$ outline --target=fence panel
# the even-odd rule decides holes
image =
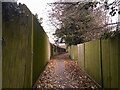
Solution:
[[[111,86],[111,78],[110,69],[111,71],[110,66],[110,39],[106,39],[108,40],[101,40],[102,44],[102,65],[103,79],[103,87],[106,88],[110,88]]]
[[[74,59],[74,54],[73,49],[73,45],[71,45],[70,48],[70,58],[73,59]]]
[[[2,84],[3,88],[28,88],[32,86],[31,73],[32,65],[31,52],[31,41],[32,23],[32,15],[30,11],[29,11],[25,5],[20,6],[21,11],[22,11],[26,12],[20,16],[15,15],[13,16],[9,16],[10,13],[10,15],[14,14],[15,13],[13,8],[9,8],[9,11],[7,8],[9,3],[3,3],[3,11],[4,11],[3,14],[3,32],[2,30],[3,36],[3,42],[2,47],[3,51],[2,66]],[[5,6],[6,4],[7,6],[7,7]],[[7,10],[7,13],[6,11]],[[12,11],[12,14],[11,13]]]
[[[40,25],[36,18],[34,16],[34,22],[33,27],[34,25],[33,32],[34,30],[33,35],[34,39],[33,40],[33,83],[35,83],[35,82],[38,78],[40,74],[41,73],[42,73],[45,68],[46,65],[50,59],[50,45],[49,40],[46,34],[43,29]]]
[[[120,50],[119,52],[120,48],[119,50],[120,46],[120,41],[119,37],[114,37],[116,38],[112,38],[110,41],[110,64],[111,72],[110,70],[111,76],[111,88],[118,88],[118,80],[120,80],[118,77],[118,73],[119,75],[118,70],[119,70],[118,67],[119,62],[118,62],[120,59]]]
[[[78,49],[77,46],[78,45],[71,45],[70,53],[71,59],[77,60],[78,58],[78,50],[76,49]]]
[[[94,79],[101,85],[101,65],[100,50],[100,40],[97,40],[93,41],[85,43],[85,69],[90,76]]]
[[[85,68],[84,69],[85,65],[85,61],[84,54],[85,53],[84,48],[85,50],[84,44],[79,44],[78,47],[78,63],[81,69],[84,70]]]
[[[0,2],[0,89],[2,89],[2,2]]]
[[[2,72],[2,87],[5,88],[31,88],[32,86],[38,78],[45,68],[46,64],[48,63],[50,59],[50,55],[56,55],[62,52],[65,52],[65,49],[60,48],[54,45],[53,44],[51,48],[50,45],[49,39],[47,35],[38,21],[32,14],[25,4],[21,5],[23,4],[12,3],[8,2],[10,3],[3,3],[3,26],[3,41],[2,45],[3,47]],[[52,50],[54,51],[49,51]],[[1,46],[0,48],[1,50]]]

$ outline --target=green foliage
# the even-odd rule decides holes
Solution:
[[[118,30],[114,31],[112,31],[105,33],[101,36],[102,39],[106,39],[116,37],[114,36],[120,35],[120,31]]]
[[[69,45],[77,45],[78,43],[82,43],[83,41],[83,37],[82,36],[83,32],[77,32],[76,28],[74,24],[72,24],[68,27],[62,27],[61,29],[57,29],[55,33],[53,34],[55,35],[62,40],[59,42],[64,42],[64,40],[66,44]]]
[[[38,20],[38,14],[37,13],[34,15],[40,24],[42,24],[43,18],[40,17]]]
[[[83,6],[79,5],[76,9],[75,6],[71,7],[73,8],[72,12],[74,13],[70,14],[71,10],[70,13],[68,10],[67,13],[65,15],[66,18],[62,18],[61,16],[62,21],[61,19],[62,23],[61,28],[56,30],[57,31],[53,34],[58,37],[61,41],[57,40],[60,42],[64,42],[63,41],[68,45],[76,45],[80,43],[84,42],[84,34],[86,33],[86,29],[90,27],[91,26],[89,22],[91,21],[92,17],[89,12],[89,11],[85,9],[79,10],[79,8]],[[74,11],[74,10],[75,8],[77,11],[78,12]],[[66,12],[61,12],[63,13],[67,12],[65,11]],[[71,15],[68,15],[69,14]]]
[[[113,16],[116,14],[116,6],[112,5],[116,3],[108,4],[108,2],[102,1],[104,2],[100,1],[102,2],[92,2],[80,3],[72,5],[73,4],[67,5],[69,4],[63,5],[64,4],[60,5],[56,4],[56,6],[57,7],[53,8],[53,12],[51,16],[53,19],[53,23],[55,18],[56,19],[61,22],[59,23],[61,24],[55,24],[60,26],[59,30],[58,28],[54,34],[59,40],[56,41],[63,42],[64,42],[69,45],[75,45],[83,42],[92,40],[98,38],[104,33],[109,31],[111,30],[107,28],[109,27],[103,27],[107,25],[104,24],[108,24],[107,17],[108,19],[108,15],[106,13],[106,9],[107,7],[110,12],[110,15]],[[109,37],[109,34],[103,36],[108,37]],[[97,29],[100,28],[99,30]],[[103,7],[104,6],[106,7]]]
[[[38,14],[36,12],[35,16],[37,20],[38,18]]]
[[[43,18],[40,17],[38,21],[41,25],[43,21]]]
[[[89,9],[90,7],[94,8],[92,7],[97,7],[98,2],[90,2],[86,3],[83,7],[85,9]]]

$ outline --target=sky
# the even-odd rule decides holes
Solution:
[[[48,10],[51,8],[46,4],[52,2],[55,0],[18,0],[18,4],[20,1],[20,3],[28,5],[27,6],[34,15],[37,13],[38,14],[38,18],[42,17],[43,18],[43,22],[42,25],[45,31],[49,37],[50,42],[53,43],[54,43],[54,39],[55,39],[53,35],[52,35],[55,31],[55,27],[51,25],[48,21],[49,18],[48,17],[47,9]]]
[[[19,2],[23,4],[23,3],[27,5],[27,6],[34,15],[37,13],[39,18],[42,17],[43,18],[43,22],[42,25],[45,31],[49,37],[49,39],[51,43],[54,43],[55,36],[54,38],[53,34],[55,31],[55,27],[50,24],[51,23],[47,21],[49,20],[47,11],[51,9],[51,7],[46,4],[52,2],[57,1],[55,0],[18,0],[18,4]],[[112,21],[111,19],[112,22],[116,22],[118,18],[117,15],[116,17],[112,17]],[[113,0],[109,0],[110,4]],[[60,0],[58,1],[62,1],[64,0]]]

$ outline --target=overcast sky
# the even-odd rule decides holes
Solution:
[[[54,39],[53,41],[54,37],[52,34],[54,33],[55,29],[55,27],[49,24],[51,23],[48,23],[48,15],[47,10],[48,10],[51,8],[46,4],[50,2],[56,1],[58,0],[18,0],[18,2],[22,3],[23,5],[23,3],[27,5],[27,6],[33,14],[36,14],[37,13],[39,18],[42,17],[43,18],[43,22],[42,25],[44,29],[47,33],[49,37],[50,42],[53,43],[54,43]],[[112,22],[116,22],[118,19],[117,18],[119,17],[115,16],[117,17],[113,17]],[[109,2],[113,2],[113,0],[109,0]],[[64,0],[60,0],[58,1],[63,1]],[[46,6],[47,5],[47,8]]]
[[[54,43],[54,39],[53,41],[54,37],[52,34],[54,33],[55,29],[55,27],[49,24],[51,23],[48,23],[48,15],[47,10],[51,9],[50,8],[47,4],[49,2],[53,2],[55,0],[18,0],[18,4],[19,2],[23,4],[23,3],[27,5],[27,6],[34,15],[37,13],[39,18],[42,17],[43,18],[43,22],[42,25],[44,29],[47,33],[49,37],[50,42],[53,43]],[[47,8],[46,6],[47,5]]]

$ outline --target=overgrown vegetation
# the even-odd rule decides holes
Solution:
[[[103,39],[113,38],[114,37],[120,35],[120,31],[118,30],[114,31],[111,31],[103,34],[101,37]]]

